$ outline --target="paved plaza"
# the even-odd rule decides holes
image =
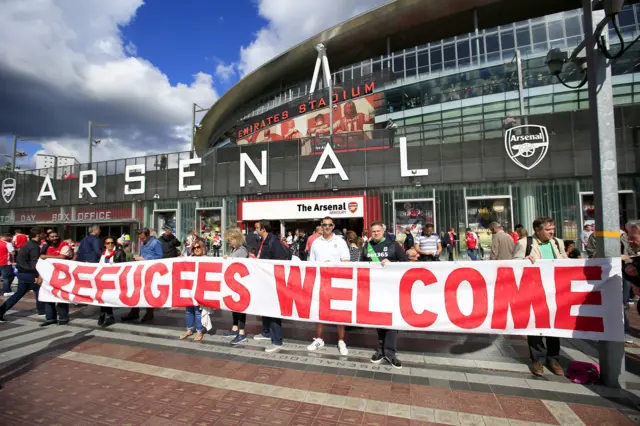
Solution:
[[[213,319],[217,335],[207,335],[202,344],[177,339],[185,327],[183,310],[158,311],[153,324],[119,323],[107,329],[97,328],[97,307],[72,308],[72,321],[66,326],[38,327],[43,319],[36,315],[34,299],[25,298],[5,317],[9,322],[0,325],[0,380],[4,387],[0,394],[0,425],[241,425],[254,426],[275,425],[318,426],[341,425],[484,425],[488,426],[563,425],[640,425],[638,406],[640,391],[640,372],[640,346],[627,345],[627,391],[579,385],[547,372],[541,379],[528,372],[526,339],[516,337],[401,332],[398,341],[399,355],[405,367],[398,371],[387,365],[374,365],[368,362],[377,341],[374,330],[353,329],[347,331],[350,356],[340,357],[330,326],[326,329],[327,346],[315,353],[305,351],[315,331],[312,324],[284,322],[285,349],[272,355],[264,352],[265,343],[251,340],[236,348],[221,334],[228,329],[232,315],[220,311]],[[565,368],[571,359],[593,361],[598,352],[590,342],[563,340],[562,364]],[[250,335],[260,331],[260,322],[251,317],[247,329]],[[640,330],[640,319],[634,308],[631,314],[634,330]],[[117,317],[126,312],[119,309]]]

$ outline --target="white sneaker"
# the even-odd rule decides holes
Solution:
[[[633,338],[629,334],[625,334],[625,343],[628,344],[633,344],[634,342]]]
[[[324,346],[325,344],[322,338],[315,338],[313,341],[307,348],[308,351],[314,351]]]
[[[348,350],[346,344],[343,340],[339,340],[338,343],[338,347],[339,351],[342,356],[347,356],[348,354]]]
[[[283,345],[272,345],[274,344],[270,345],[265,348],[265,352],[270,353],[278,351],[281,349],[282,349]]]
[[[271,337],[267,337],[262,334],[257,334],[259,335],[254,335],[253,339],[256,340],[271,340]]]
[[[5,297],[12,297],[10,296],[14,295],[14,292],[7,292],[2,295]]]

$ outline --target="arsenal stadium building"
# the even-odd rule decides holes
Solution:
[[[510,231],[518,222],[529,228],[536,215],[549,215],[557,220],[557,236],[576,240],[584,224],[595,219],[587,87],[572,89],[584,77],[580,69],[568,67],[558,78],[550,74],[545,57],[553,47],[569,52],[583,40],[583,17],[577,1],[540,0],[534,8],[500,0],[437,1],[399,0],[346,21],[301,43],[244,77],[209,109],[194,132],[194,151],[3,174],[0,225],[5,232],[37,225],[56,228],[64,238],[81,239],[90,223],[103,224],[103,233],[118,236],[143,226],[159,230],[168,224],[183,241],[189,231],[224,230],[235,225],[252,232],[254,221],[265,219],[282,232],[314,229],[322,217],[332,215],[338,227],[365,233],[370,222],[383,221],[394,234],[408,226],[416,232],[430,222],[441,232],[453,226],[461,235],[467,227],[479,230],[484,245],[491,241],[486,227],[495,220]],[[640,45],[634,45],[611,65],[621,222],[637,217],[640,157]],[[617,17],[623,39],[634,40],[640,33],[640,5],[627,5]],[[611,30],[611,51],[617,51],[618,36]]]

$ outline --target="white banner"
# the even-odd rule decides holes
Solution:
[[[262,219],[269,220],[304,219],[321,219],[327,216],[337,219],[344,218],[360,218],[364,217],[364,196],[345,196],[340,197],[297,199],[267,200],[263,201],[242,201],[242,221],[257,221]]]
[[[534,266],[528,261],[398,263],[383,265],[376,263],[297,263],[270,260],[197,258],[189,257],[107,265],[58,260],[39,260],[37,268],[43,279],[39,300],[53,302],[74,302],[113,307],[180,307],[199,305],[255,315],[295,320],[403,330],[472,333],[557,336],[599,340],[622,341],[624,337],[620,259],[538,261]]]

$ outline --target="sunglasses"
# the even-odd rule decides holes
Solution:
[[[330,224],[324,223],[320,225],[323,227],[330,228],[334,227],[334,224]]]
[[[105,242],[105,245],[113,245],[116,243],[112,242]]]
[[[203,250],[203,247],[201,246],[194,246],[193,249],[196,250]]]

